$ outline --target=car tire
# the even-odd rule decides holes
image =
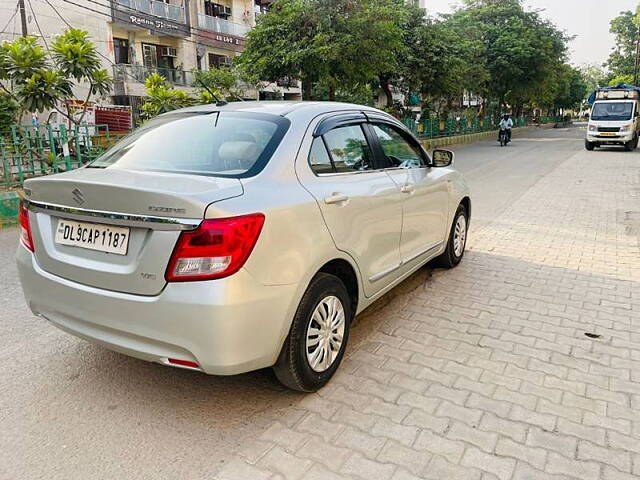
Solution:
[[[591,151],[593,151],[595,148],[595,143],[587,141],[585,141],[585,146],[586,150]]]
[[[629,152],[633,150],[634,142],[633,138],[631,141],[624,143],[624,147],[625,151]]]
[[[444,268],[452,268],[458,265],[462,259],[464,255],[469,224],[467,211],[464,205],[460,204],[457,209],[451,227],[446,249],[437,259],[437,263]]]
[[[311,281],[301,300],[277,362],[273,369],[279,381],[288,388],[303,392],[314,392],[326,384],[340,365],[348,342],[350,325],[353,315],[350,297],[344,284],[337,276],[319,272]],[[342,309],[342,328],[335,329],[327,324],[322,325],[317,321],[322,319],[322,312],[326,313],[327,318],[331,317],[330,323],[338,325]],[[339,347],[335,350],[336,342],[340,332],[342,340]],[[336,316],[332,317],[331,305],[334,305],[337,312]],[[313,355],[323,349],[317,358]],[[320,364],[312,364],[315,358]],[[320,332],[314,336],[315,330]]]

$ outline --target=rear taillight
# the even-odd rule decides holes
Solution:
[[[207,280],[221,278],[231,275],[239,270],[243,266],[254,247],[261,231],[265,218],[263,214],[259,213],[250,215],[221,219],[205,219],[196,230],[181,233],[176,244],[164,278],[169,282]]]
[[[29,217],[29,213],[25,206],[24,201],[21,201],[19,208],[19,220],[21,228],[21,233],[20,240],[24,247],[34,253],[34,247]]]

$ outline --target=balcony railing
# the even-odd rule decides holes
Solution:
[[[204,30],[241,37],[244,37],[250,28],[249,26],[228,21],[218,17],[214,17],[200,13],[198,15],[198,27]]]
[[[120,10],[129,11],[136,10],[151,15],[171,20],[176,22],[183,23],[185,22],[184,8],[182,5],[176,5],[170,4],[157,0],[116,0],[116,7]]]
[[[143,83],[152,73],[157,73],[164,77],[168,83],[178,86],[193,86],[195,82],[193,72],[176,69],[163,68],[159,67],[153,68],[140,65],[116,64],[113,67],[113,77],[114,81],[134,82]]]

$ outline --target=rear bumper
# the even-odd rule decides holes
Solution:
[[[60,329],[118,352],[148,361],[166,364],[168,358],[194,361],[208,374],[227,375],[236,374],[270,366],[276,362],[283,340],[286,335],[297,304],[295,297],[297,285],[263,286],[243,269],[226,279],[202,282],[170,283],[158,296],[140,296],[104,290],[69,281],[46,272],[38,266],[33,255],[20,245],[17,254],[18,269],[26,300],[34,314],[45,318]]]

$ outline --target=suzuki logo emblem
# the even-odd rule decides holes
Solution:
[[[82,205],[84,202],[84,195],[80,189],[76,188],[71,192],[72,194],[73,199],[78,205]]]

